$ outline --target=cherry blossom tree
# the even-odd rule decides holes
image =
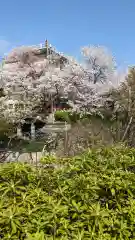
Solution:
[[[101,46],[90,46],[88,47],[83,47],[82,50],[83,57],[85,58],[85,66],[89,74],[90,80],[95,84],[99,82],[103,82],[101,83],[107,82],[111,80],[110,78],[113,76],[116,65],[114,60],[112,56],[106,48]]]
[[[18,119],[28,115],[32,115],[35,109],[39,108],[43,99],[48,101],[48,94],[52,96],[52,100],[57,95],[67,97],[71,106],[76,110],[85,109],[91,110],[92,106],[102,104],[102,94],[110,89],[110,87],[117,87],[116,80],[116,74],[115,65],[113,59],[103,48],[97,47],[86,47],[82,48],[82,52],[84,61],[81,65],[74,59],[70,57],[67,57],[67,63],[63,65],[62,69],[58,63],[60,59],[60,55],[56,54],[48,54],[46,57],[40,54],[39,48],[27,47],[22,47],[13,50],[7,57],[1,71],[1,80],[6,96],[0,99],[1,101],[1,105],[6,106],[2,103],[11,100],[18,101],[16,110],[11,113],[8,109],[5,112],[3,107],[1,113],[5,113],[7,118],[17,117]],[[23,107],[22,101],[25,105]]]

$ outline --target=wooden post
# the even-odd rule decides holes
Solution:
[[[54,123],[54,107],[52,95],[51,93],[51,108],[52,120],[53,125]]]
[[[37,151],[36,154],[36,168],[38,164],[37,163]]]
[[[47,56],[48,56],[48,40],[46,38],[45,44]]]
[[[67,131],[67,123],[65,121],[65,132],[64,145],[64,153],[66,156],[67,152],[67,142],[68,138]]]

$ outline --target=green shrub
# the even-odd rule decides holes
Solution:
[[[70,112],[69,111],[59,110],[58,109],[55,113],[55,120],[58,121],[66,122],[70,122],[70,116],[69,118]]]
[[[82,155],[73,158],[65,159],[58,159],[51,157],[43,161],[48,164],[51,163],[50,167],[45,165],[44,168],[36,168],[26,164],[14,163],[0,164],[0,192],[1,196],[0,203],[0,239],[14,239],[12,240],[24,239],[30,240],[61,239],[65,240],[72,239],[92,240],[131,239],[135,239],[135,154],[135,150],[122,147],[115,147],[113,148],[102,148],[88,151]],[[57,169],[51,166],[57,164]]]
[[[71,111],[63,110],[57,110],[55,113],[55,120],[57,121],[61,121],[70,123],[74,123],[78,121],[79,119],[80,121],[80,117],[81,118],[79,113]]]
[[[6,119],[2,118],[0,118],[0,144],[1,146],[6,148],[10,140],[10,138],[14,136],[16,132],[16,129],[14,125],[10,123],[7,122]]]
[[[94,118],[99,119],[103,118],[102,117],[99,113],[89,113],[85,112],[87,113],[73,111],[69,110],[57,110],[55,113],[55,120],[58,121],[68,122],[72,123],[76,123],[78,120],[89,119],[89,120]]]
[[[2,118],[0,120],[0,139],[6,139],[4,138],[9,137],[12,136],[15,132],[15,126],[13,124],[6,122],[6,120]]]

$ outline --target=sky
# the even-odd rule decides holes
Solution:
[[[135,0],[92,0],[37,0],[1,0],[0,11],[0,56],[17,46],[24,45],[36,45],[44,42],[47,38],[50,44],[58,49],[58,51],[63,52],[68,55],[71,55],[80,60],[81,57],[80,52],[81,47],[89,45],[101,45],[107,47],[112,53],[118,65],[122,66],[126,66],[135,64],[135,28],[134,30],[135,22]]]

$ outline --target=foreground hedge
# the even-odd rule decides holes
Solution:
[[[17,163],[6,164],[0,165],[0,193],[1,197],[0,204],[0,239],[12,239],[16,240],[20,239],[35,240],[55,239],[72,240],[91,239],[95,240],[126,239],[135,239],[135,150],[122,147],[116,148],[91,150],[82,156],[70,159],[66,159],[58,160],[50,157],[43,160],[44,162],[56,164],[59,163],[56,168],[51,167],[37,169],[34,167]]]

